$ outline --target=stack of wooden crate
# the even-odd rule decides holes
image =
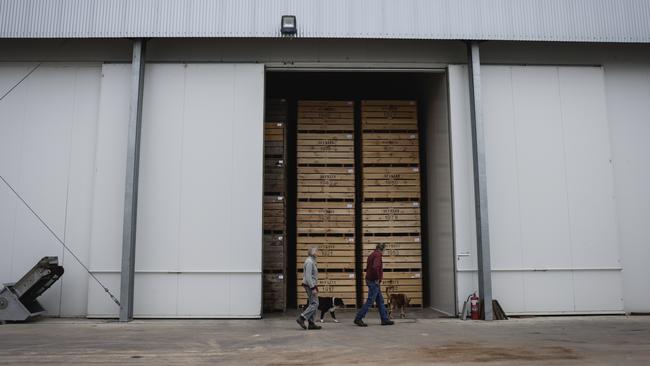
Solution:
[[[306,258],[308,247],[318,246],[319,289],[321,296],[334,296],[342,298],[347,306],[356,306],[355,267],[355,170],[354,131],[354,102],[344,101],[298,101],[297,140],[297,246],[297,292],[299,305],[306,303],[306,294],[301,285],[303,263]]]
[[[286,307],[286,194],[287,187],[286,160],[286,136],[287,104],[285,100],[267,100],[264,134],[264,167],[263,236],[263,306],[266,311],[284,311]]]
[[[399,293],[406,294],[411,300],[411,305],[422,305],[421,221],[420,210],[421,197],[419,137],[418,131],[417,107],[415,101],[392,101],[362,101],[362,176],[363,180],[362,195],[362,220],[364,269],[367,257],[379,243],[387,244],[383,258],[384,268],[384,280],[382,284],[384,294]],[[367,290],[364,285],[364,297]]]

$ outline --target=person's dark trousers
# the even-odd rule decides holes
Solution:
[[[382,322],[386,322],[389,321],[387,311],[385,307],[383,295],[382,295],[378,281],[373,281],[365,280],[368,287],[368,297],[366,302],[358,312],[354,320],[360,320],[364,318],[374,302],[377,305]]]

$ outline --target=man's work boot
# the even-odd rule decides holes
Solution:
[[[362,321],[364,320],[359,319],[355,319],[354,322],[357,326],[363,327],[367,327],[367,324]]]
[[[313,322],[309,322],[308,328],[306,329],[313,330],[320,330],[322,327],[318,325],[317,325]]]
[[[381,325],[393,325],[394,323],[394,321],[390,320],[382,320]]]
[[[306,330],[307,328],[304,323],[306,319],[301,315],[299,315],[299,316],[296,320],[296,321],[300,326],[302,328]]]

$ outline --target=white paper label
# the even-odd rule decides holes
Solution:
[[[283,236],[278,236],[278,240],[282,241],[283,240]]]
[[[279,276],[278,274],[278,279],[282,279],[280,280],[284,279],[284,275],[280,274]]]
[[[283,196],[279,196],[278,195],[277,200],[282,201],[283,200]]]
[[[277,127],[282,127],[283,124],[281,123],[277,123]]]
[[[354,173],[354,170],[352,169],[348,169],[348,173]]]
[[[355,241],[354,238],[348,238],[348,242],[353,243]]]
[[[413,206],[415,207],[419,207],[419,202],[413,202]]]
[[[355,276],[355,275],[351,273],[352,274],[347,275],[350,277],[348,278],[354,278]]]
[[[412,168],[413,172],[419,172],[419,168],[413,168],[413,170]]]
[[[416,138],[417,136],[415,134],[411,134],[410,137],[412,139]]]
[[[347,206],[347,208],[353,208],[353,205],[348,203]]]
[[[420,274],[418,272],[416,275],[415,273],[415,278],[420,278]]]
[[[415,243],[416,242],[420,242],[420,238],[419,237],[415,237],[417,238],[414,238]]]
[[[279,160],[278,163],[279,164],[284,164],[284,161],[283,160]]]
[[[352,139],[353,137],[353,135],[352,134],[348,134],[345,136],[349,139]]]

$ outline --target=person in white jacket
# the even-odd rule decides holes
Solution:
[[[319,305],[318,294],[318,270],[316,261],[317,251],[317,247],[312,247],[308,249],[308,256],[303,265],[303,278],[302,285],[307,294],[308,300],[308,307],[300,314],[296,320],[299,325],[304,329],[315,330],[321,329],[321,327],[315,324],[314,319]],[[308,321],[308,326],[304,325],[306,320]]]

